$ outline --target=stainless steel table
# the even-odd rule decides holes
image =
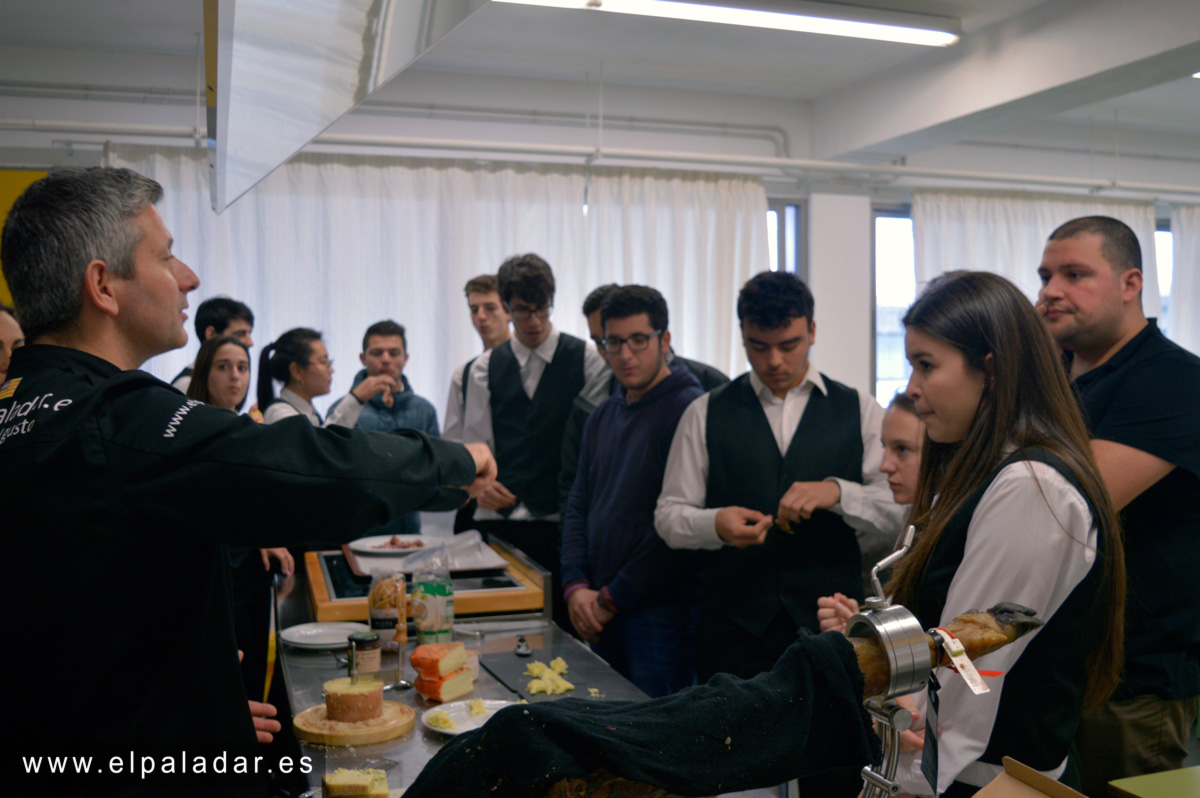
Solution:
[[[322,773],[341,767],[362,768],[367,759],[387,759],[399,763],[388,771],[389,788],[407,787],[449,737],[425,728],[420,719],[422,712],[438,704],[426,700],[413,689],[385,692],[385,700],[403,703],[413,707],[418,717],[414,731],[391,741],[351,747],[330,747],[300,743],[303,756],[312,756],[316,766],[308,779],[314,786],[319,785]],[[588,649],[554,625],[539,621],[528,623],[527,640],[535,648],[534,658],[546,662],[558,655],[577,665],[587,660],[604,668],[587,667],[587,686],[597,688],[602,695],[619,694],[621,698],[645,696]],[[297,712],[323,703],[322,683],[347,674],[329,652],[302,650],[284,644],[280,653],[293,711]],[[455,635],[469,649],[480,653],[512,651],[517,642],[517,635],[511,630],[484,633]],[[482,667],[474,691],[465,698],[502,699],[516,701],[518,697]],[[397,655],[384,653],[384,672],[394,672]],[[416,642],[412,640],[404,656],[404,677],[411,681],[414,675],[406,659]],[[581,685],[568,696],[587,697],[589,692]]]
[[[560,655],[573,666],[567,677],[577,676],[581,683],[567,696],[590,697],[589,688],[596,688],[600,700],[641,699],[647,696],[610,667],[590,649],[554,625],[537,619],[528,621],[499,621],[456,624],[455,640],[461,640],[468,649],[486,656],[511,652],[516,646],[518,634],[523,634],[534,651],[532,658],[547,662]],[[416,729],[392,741],[352,747],[327,747],[300,742],[302,755],[313,757],[314,768],[309,777],[310,784],[318,787],[323,773],[340,767],[361,768],[367,759],[387,759],[399,763],[387,772],[391,789],[407,787],[449,737],[425,728],[419,719],[424,710],[437,705],[427,701],[414,690],[386,691],[384,699],[409,704],[417,713]],[[292,709],[296,713],[323,703],[322,683],[347,674],[330,652],[299,649],[279,641],[277,649]],[[277,585],[277,629],[312,621],[306,583],[302,571]],[[516,700],[520,697],[482,668],[471,698]],[[413,673],[407,657],[416,644],[415,635],[404,655],[404,677],[412,681]],[[396,654],[384,653],[384,671],[395,668]]]
[[[576,689],[565,696],[609,700],[642,699],[645,695],[584,645],[546,620],[457,623],[455,639],[462,641],[467,649],[483,655],[483,665],[494,655],[508,655],[515,647],[520,633],[535,651],[531,658],[547,662],[560,655],[571,665],[566,677],[577,683]],[[319,787],[322,775],[339,767],[362,768],[369,759],[385,759],[398,763],[387,771],[390,789],[407,788],[449,737],[426,728],[420,721],[421,713],[435,705],[411,689],[385,692],[385,699],[411,705],[418,714],[414,730],[392,741],[351,747],[331,747],[300,743],[302,756],[312,756],[314,767],[308,778],[311,785]],[[302,650],[280,642],[277,651],[294,713],[323,703],[322,683],[347,674],[330,652]],[[306,587],[300,574],[278,584],[277,629],[311,621]],[[516,700],[520,697],[482,668],[471,698]],[[787,795],[783,788],[779,790],[757,790],[743,795],[759,798]],[[405,677],[412,682],[413,673],[407,657],[416,644],[414,637],[404,653]],[[383,670],[395,672],[396,655],[384,653]]]

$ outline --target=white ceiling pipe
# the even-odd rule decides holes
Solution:
[[[0,120],[0,131],[75,133],[83,135],[120,135],[143,136],[185,137],[191,142],[196,132],[194,126],[182,125],[165,125],[131,124],[100,122],[85,122],[37,120]]]
[[[526,144],[518,142],[414,138],[389,136],[327,133],[317,137],[314,142],[322,145],[380,147],[388,148],[575,158],[592,164],[605,160],[689,164],[754,170],[767,175],[786,175],[794,171],[806,173],[905,177],[1005,183],[1081,189],[1095,192],[1118,191],[1140,193],[1200,196],[1200,186],[1117,181],[1091,178],[1074,178],[893,165],[848,163],[789,158],[728,155],[617,148],[600,149],[583,145]],[[0,130],[73,133],[97,135],[123,135],[177,137],[191,140],[195,132],[192,126],[150,125],[34,120],[0,120]]]
[[[344,134],[324,134],[316,139],[316,143],[355,146],[384,146],[397,148],[532,154],[541,154],[560,157],[575,156],[596,163],[606,160],[688,163],[755,169],[771,174],[787,173],[791,170],[806,172],[841,174],[849,173],[1011,183],[1078,188],[1101,191],[1118,190],[1157,193],[1200,194],[1200,186],[1113,181],[1093,178],[1074,178],[892,165],[882,165],[757,156],[746,156],[614,148],[597,149],[588,146],[525,144],[510,142],[409,138]]]

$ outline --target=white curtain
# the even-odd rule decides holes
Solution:
[[[470,322],[461,288],[470,277],[493,272],[512,254],[536,251],[552,265],[558,285],[553,319],[560,329],[585,337],[581,303],[591,289],[605,282],[639,282],[657,287],[668,300],[676,351],[734,374],[745,369],[734,312],[736,293],[748,276],[768,267],[765,191],[756,177],[642,170],[596,170],[554,165],[496,164],[335,155],[299,155],[218,216],[210,210],[206,160],[202,150],[109,145],[105,163],[130,168],[161,182],[166,194],[158,208],[175,240],[175,252],[199,274],[202,286],[189,297],[193,312],[202,300],[222,293],[246,302],[256,314],[255,351],[291,327],[306,326],[321,330],[336,364],[332,395],[315,403],[320,410],[348,390],[359,365],[362,333],[373,322],[391,317],[407,327],[410,357],[406,373],[417,393],[431,400],[443,415],[451,370],[481,350]],[[152,359],[144,368],[166,380],[192,361],[199,346],[191,329],[188,347]]]
[[[981,270],[1000,274],[1017,285],[1034,301],[1040,287],[1037,271],[1047,238],[1060,224],[1080,216],[1101,215],[1117,218],[1130,226],[1141,244],[1144,276],[1143,307],[1148,317],[1159,317],[1161,310],[1154,243],[1155,217],[1154,203],[1072,196],[1013,192],[913,190],[912,209],[918,289],[938,274],[957,269]]]
[[[1170,301],[1171,305],[1169,337],[1177,343],[1195,353],[1200,354],[1200,264],[1200,205],[1179,205],[1172,208],[1171,227],[1173,242],[1173,274]]]

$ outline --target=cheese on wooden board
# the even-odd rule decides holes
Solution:
[[[324,682],[325,699],[327,716],[330,720],[342,722],[357,722],[380,717],[383,706],[383,683],[375,680],[365,680],[353,685],[349,676]]]
[[[441,679],[427,679],[421,675],[417,677],[414,684],[417,691],[430,700],[442,702],[452,701],[471,692],[473,688],[473,680],[469,671],[465,667],[452,673]]]
[[[462,642],[430,643],[417,646],[410,656],[410,661],[419,677],[431,680],[441,679],[466,666],[466,652]]]
[[[366,796],[366,798],[385,798],[389,795],[386,774],[383,770],[373,769],[356,770],[339,768],[332,773],[325,774],[322,779],[322,798],[340,798],[344,796]]]

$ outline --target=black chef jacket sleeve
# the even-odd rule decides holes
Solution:
[[[123,501],[140,505],[145,517],[161,517],[166,525],[220,541],[255,546],[274,546],[314,538],[350,540],[405,513],[420,510],[453,510],[468,499],[461,487],[471,483],[475,475],[474,459],[463,446],[409,430],[383,434],[340,427],[317,429],[301,416],[268,425],[189,399],[142,372],[126,372],[107,383],[97,422],[101,458]]]

